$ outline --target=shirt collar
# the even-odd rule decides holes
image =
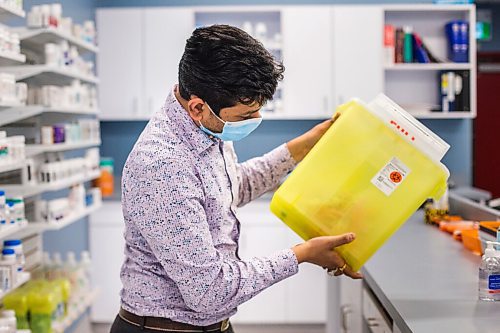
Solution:
[[[187,111],[183,107],[177,99],[175,95],[176,86],[175,84],[167,98],[165,105],[164,111],[169,119],[171,120],[172,130],[195,151],[200,154],[212,146],[219,143],[220,139],[208,135],[199,128],[190,117]]]

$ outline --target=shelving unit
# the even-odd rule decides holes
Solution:
[[[26,162],[25,160],[21,160],[16,162],[3,165],[0,165],[0,173],[13,171],[16,170],[23,168],[25,166]]]
[[[69,187],[75,184],[86,182],[96,179],[100,176],[100,171],[98,170],[93,172],[92,172],[87,175],[83,174],[67,178],[57,182],[47,184],[25,185],[3,185],[2,188],[10,195],[15,196],[30,197],[41,194],[47,192],[52,192],[61,190]]]
[[[23,272],[19,273],[17,281],[15,285],[9,290],[4,292],[0,292],[0,299],[1,299],[10,293],[23,285],[30,280],[30,273],[26,272]]]
[[[70,308],[67,315],[61,322],[57,322],[53,324],[53,333],[62,333],[72,325],[79,318],[83,315],[92,304],[96,298],[100,290],[96,289],[89,292],[83,302],[82,301],[76,309]]]
[[[23,18],[25,17],[25,12],[16,8],[12,8],[3,4],[1,5],[0,6],[0,20],[5,20],[5,19],[14,17]]]
[[[79,53],[89,52],[97,53],[100,51],[96,45],[80,40],[73,36],[62,32],[56,28],[51,27],[47,28],[34,29],[26,28],[21,28],[13,30],[19,33],[21,42],[23,47],[42,53],[44,52],[44,45],[47,43],[58,43],[64,40],[68,41],[69,44],[77,47]]]
[[[94,84],[98,84],[99,80],[96,76],[92,76],[79,73],[62,68],[44,65],[24,65],[20,66],[15,66],[3,67],[1,68],[3,72],[12,73],[15,75],[17,81],[29,81],[33,83],[40,84],[42,83],[46,85],[69,85],[74,79],[87,83]]]
[[[66,151],[71,150],[75,150],[93,147],[101,145],[101,141],[92,141],[90,142],[64,143],[54,144],[36,144],[26,145],[26,154],[28,157],[36,155],[45,153]]]
[[[469,104],[467,110],[432,112],[428,107],[420,110],[407,110],[419,119],[473,119],[476,115],[476,102],[477,98],[476,87],[476,42],[474,33],[475,21],[475,5],[469,5],[402,4],[400,5],[382,5],[383,17],[383,24],[390,24],[396,27],[411,26],[422,38],[424,43],[437,59],[446,61],[447,57],[448,43],[444,28],[447,22],[459,19],[467,21],[469,25],[469,63],[444,62],[423,64],[419,63],[411,63],[383,64],[383,89],[386,94],[404,107],[404,105],[441,105],[440,88],[440,72],[453,72],[458,71],[469,82],[463,83],[463,87],[469,87]]]
[[[27,125],[35,127],[27,129],[30,136],[39,131],[41,127],[56,121],[75,121],[78,115],[95,116],[100,112],[97,108],[74,107],[70,108],[48,107],[41,105],[30,105],[26,106],[15,103],[4,103],[0,108],[0,127],[6,127],[7,132],[12,131],[18,134],[23,134],[23,128]],[[53,67],[45,65],[26,65],[26,56],[6,53],[0,53],[0,72],[14,74],[16,81],[25,81],[28,85],[28,89],[46,85],[66,86],[77,80],[93,85],[99,85],[99,80],[96,76],[82,74],[65,68]],[[59,230],[86,217],[101,207],[102,203],[100,202],[74,213],[64,219],[54,223],[30,222],[26,221],[0,228],[0,240],[10,237],[21,239],[28,237],[30,245],[34,238],[38,239],[37,252],[25,248],[31,268],[38,266],[42,259],[41,252],[43,248],[41,233],[50,230]],[[71,35],[66,34],[54,28],[40,29],[16,28],[8,28],[19,34],[22,49],[34,53],[44,54],[45,43],[58,43],[65,39],[71,45],[76,47],[80,54],[87,53],[99,53],[97,46],[78,39]],[[100,170],[94,170],[73,176],[54,183],[12,185],[0,185],[0,189],[4,190],[10,196],[20,196],[24,198],[30,198],[26,202],[28,218],[33,212],[29,210],[34,204],[34,200],[47,199],[42,195],[52,192],[64,190],[75,184],[82,184],[100,177]],[[92,147],[98,146],[102,143],[98,141],[69,143],[46,145],[38,144],[26,145],[26,156],[36,164],[44,162],[44,153],[51,153],[81,150]],[[55,324],[53,329],[57,332],[63,332],[79,318],[93,302],[97,292],[93,291],[88,294],[83,302],[76,308],[61,322]],[[25,12],[0,5],[0,20],[11,17],[25,17]],[[0,165],[0,173],[9,172],[27,167],[27,161],[23,160],[9,165]],[[14,288],[6,293],[0,293],[0,299],[8,293],[29,281],[30,277],[29,273],[23,273]],[[29,122],[12,126],[5,126],[20,122],[30,118]]]
[[[29,106],[10,107],[0,111],[0,126],[20,121],[25,119],[43,114],[54,113],[60,114],[77,115],[97,115],[100,111],[97,109],[73,108],[60,108],[48,107],[36,105],[27,105]]]
[[[85,208],[83,211],[75,213],[59,221],[55,222],[30,222],[26,228],[26,232],[34,233],[37,232],[52,231],[59,230],[67,226],[72,224],[85,217],[86,217],[97,210],[102,207],[102,203],[98,203],[91,206]]]
[[[412,63],[404,64],[406,63],[398,64],[385,65],[383,69],[390,71],[403,70],[427,70],[431,71],[452,70],[470,70],[474,67],[469,63],[461,64],[463,63],[432,63],[426,64]]]
[[[26,60],[26,56],[22,54],[11,54],[13,53],[0,52],[0,66],[7,66],[24,63]]]
[[[28,221],[23,221],[25,222],[19,222],[13,225],[10,224],[5,226],[1,229],[0,230],[0,240],[4,239],[21,231],[26,229],[28,225]]]

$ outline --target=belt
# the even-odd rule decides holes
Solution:
[[[143,328],[162,331],[187,332],[191,333],[206,332],[217,332],[215,331],[225,332],[229,327],[229,319],[207,326],[197,326],[173,321],[167,318],[138,316],[121,308],[119,312],[120,318],[133,325]]]

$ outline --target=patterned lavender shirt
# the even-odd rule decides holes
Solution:
[[[286,146],[282,145],[266,155],[238,164],[232,144],[208,136],[197,127],[171,91],[163,108],[153,116],[138,140],[129,156],[123,171],[122,190],[122,201],[125,224],[125,260],[121,272],[122,283],[121,300],[124,309],[138,315],[169,318],[175,321],[202,326],[212,324],[235,315],[237,306],[274,284],[298,272],[298,265],[296,257],[291,249],[286,249],[262,258],[240,259],[238,255],[238,244],[240,225],[235,213],[235,209],[258,197],[276,186],[283,177],[294,168],[295,164]]]

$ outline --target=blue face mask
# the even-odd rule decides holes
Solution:
[[[202,125],[200,120],[200,129],[206,133],[213,136],[218,138],[224,141],[238,141],[246,137],[252,132],[260,125],[262,121],[262,117],[249,119],[241,121],[235,122],[225,121],[216,115],[208,104],[206,104],[209,109],[215,117],[225,124],[221,133],[215,133],[211,131]]]

